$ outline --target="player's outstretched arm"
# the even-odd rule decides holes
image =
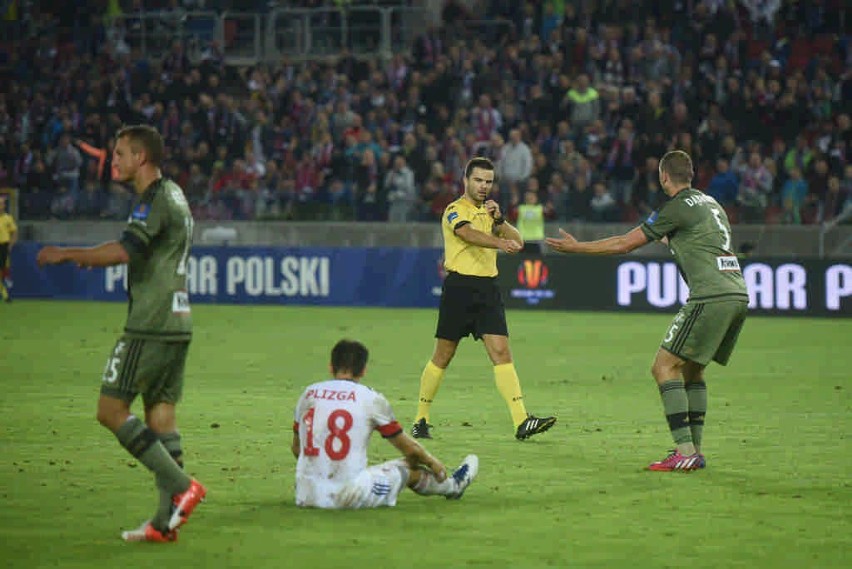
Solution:
[[[398,449],[404,456],[410,467],[414,469],[423,466],[429,468],[434,474],[437,480],[441,481],[445,480],[447,475],[445,466],[437,459],[428,452],[420,443],[404,432],[400,432],[399,434],[389,439],[392,445]]]
[[[41,249],[37,256],[37,261],[40,266],[72,262],[83,268],[112,266],[128,263],[129,256],[123,245],[116,241],[112,241],[90,248],[47,246]]]
[[[467,224],[456,229],[455,234],[466,242],[478,246],[501,250],[507,253],[518,253],[522,248],[522,244],[512,239],[507,239],[485,233],[474,228],[471,225]]]
[[[595,241],[583,242],[578,241],[570,234],[560,229],[560,238],[546,238],[546,242],[550,247],[559,252],[598,255],[615,255],[628,253],[650,242],[640,227],[636,227],[627,233]]]

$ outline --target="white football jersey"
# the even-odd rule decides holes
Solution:
[[[367,453],[369,440],[373,430],[377,430],[384,438],[395,436],[402,431],[386,398],[380,393],[353,381],[332,379],[308,386],[297,403],[294,418],[294,431],[298,432],[301,447],[296,470],[296,503],[302,505],[322,505],[335,499],[335,494],[341,485],[354,479],[367,468]]]

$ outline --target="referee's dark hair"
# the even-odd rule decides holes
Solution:
[[[465,178],[470,178],[472,173],[475,168],[478,168],[490,171],[494,171],[495,167],[493,163],[490,159],[483,157],[473,157],[467,164],[465,168],[464,174]]]
[[[351,373],[355,377],[361,377],[364,373],[368,359],[369,352],[363,344],[357,341],[352,340],[342,339],[333,347],[331,354],[331,362],[332,372],[335,374],[346,371]]]

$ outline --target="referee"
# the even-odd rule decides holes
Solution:
[[[519,380],[513,363],[508,340],[508,332],[502,298],[496,282],[497,270],[497,249],[513,254],[521,251],[524,242],[517,230],[504,219],[496,202],[486,199],[494,184],[495,167],[487,158],[476,157],[469,161],[464,170],[464,195],[446,207],[441,221],[444,240],[444,262],[447,273],[441,296],[435,349],[421,376],[418,410],[412,430],[414,438],[430,438],[429,410],[443,378],[445,370],[454,356],[461,338],[471,334],[477,339],[482,339],[493,366],[497,388],[509,407],[517,439],[521,440],[545,431],[555,424],[556,417],[535,417],[526,412]]]
[[[13,247],[17,239],[17,227],[13,218],[10,214],[6,212],[6,196],[0,196],[0,296],[4,302],[10,302],[10,296],[7,288],[8,266],[11,248]]]

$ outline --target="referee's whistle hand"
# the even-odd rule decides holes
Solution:
[[[500,250],[510,254],[514,254],[520,252],[522,249],[522,245],[518,242],[514,240],[508,239],[501,239],[500,246]]]

